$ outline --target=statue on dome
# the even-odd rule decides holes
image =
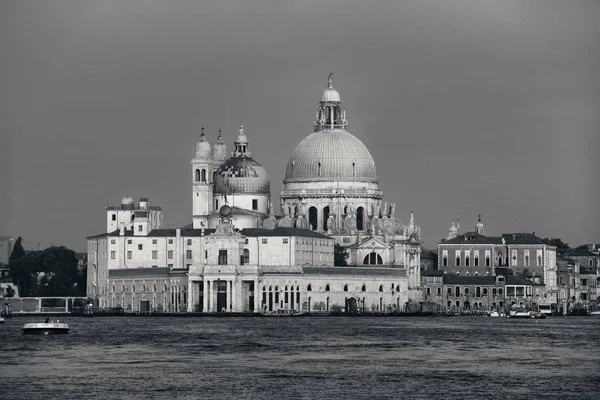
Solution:
[[[388,214],[389,210],[387,201],[385,201],[384,204],[382,212],[382,217],[384,217],[388,216]]]
[[[333,73],[330,73],[328,77],[328,88],[332,89],[333,88],[332,83],[332,79]]]
[[[390,218],[394,219],[396,217],[395,212],[396,214],[396,207],[395,203],[392,203],[391,206],[390,215],[389,213]]]

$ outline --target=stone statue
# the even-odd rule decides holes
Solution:
[[[328,232],[331,233],[336,233],[335,218],[333,213],[330,213],[327,220],[327,224]]]
[[[395,203],[392,203],[391,205],[390,218],[395,218],[396,208]]]
[[[411,211],[409,223],[409,226],[412,227],[414,226],[414,212]]]
[[[269,218],[274,218],[275,216],[273,203],[270,200],[268,204],[269,210]]]
[[[382,212],[382,217],[384,216],[388,216],[389,208],[388,210],[388,205],[387,200],[384,204],[384,206]]]

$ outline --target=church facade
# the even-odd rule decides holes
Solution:
[[[96,300],[99,307],[122,307],[130,311],[275,312],[282,310],[324,312],[347,307],[350,301],[360,309],[375,311],[401,310],[421,301],[420,274],[420,229],[411,213],[406,225],[396,215],[395,204],[386,202],[378,184],[374,160],[365,145],[347,130],[346,114],[330,75],[328,85],[320,99],[313,131],[294,150],[288,162],[277,214],[270,196],[270,184],[267,172],[250,154],[248,138],[242,123],[235,139],[233,152],[229,156],[220,131],[214,147],[208,142],[203,128],[191,162],[192,209],[191,224],[178,229],[163,229],[162,224],[162,208],[150,205],[148,198],[142,198],[137,207],[131,198],[124,198],[120,207],[107,207],[107,233],[88,237],[88,296]],[[334,248],[336,244],[345,248],[349,255],[346,266],[334,266]]]

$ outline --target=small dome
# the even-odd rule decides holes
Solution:
[[[200,138],[196,146],[196,158],[203,159],[210,159],[211,157],[211,147],[209,143],[206,139],[204,131],[204,127],[202,127]]]
[[[228,204],[224,205],[220,208],[219,213],[221,217],[226,218],[232,215],[232,209]]]
[[[219,134],[215,145],[213,151],[213,160],[217,162],[217,163],[221,163],[228,159],[227,147],[224,143],[222,137],[221,132],[219,129]]]
[[[340,95],[338,91],[332,88],[328,88],[324,90],[324,91],[321,98],[321,102],[341,102],[340,97]]]
[[[453,232],[454,233],[458,232],[458,228],[455,225],[453,221],[452,224],[450,228],[449,227],[449,232]]]
[[[134,203],[134,200],[130,197],[125,197],[121,200],[121,204],[124,205],[129,205]]]
[[[263,194],[270,194],[270,186],[268,176],[264,167],[250,157],[231,157],[218,168],[214,175],[214,192],[220,194],[258,193]]]

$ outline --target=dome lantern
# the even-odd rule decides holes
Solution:
[[[204,131],[204,125],[203,127],[202,125],[200,138],[196,146],[196,158],[201,159],[209,159],[211,156],[211,147],[209,143],[206,139],[206,137]]]
[[[320,105],[316,112],[316,117],[314,129],[315,132],[326,131],[337,129],[347,129],[347,122],[345,112],[341,107],[342,102],[341,101],[339,92],[333,88],[332,79],[333,73],[330,73],[328,79],[328,87],[324,91],[321,97]]]

